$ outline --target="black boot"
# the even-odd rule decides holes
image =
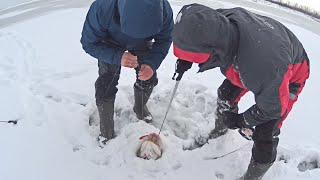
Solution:
[[[209,139],[214,139],[226,134],[228,132],[228,128],[227,127],[223,122],[221,117],[221,113],[224,111],[227,111],[238,112],[238,108],[237,105],[231,107],[227,101],[223,101],[218,98],[217,99],[217,106],[215,114],[215,127],[210,133],[208,136],[204,136],[202,135],[195,137],[195,147],[200,147],[207,143]]]
[[[246,173],[245,173],[243,177],[240,178],[240,180],[261,180],[262,178],[268,170],[273,164],[274,163],[262,164],[258,163],[251,159],[251,160]]]
[[[98,113],[99,111],[100,123],[100,134],[98,138],[99,144],[102,148],[106,143],[107,141],[113,138],[114,138],[114,119],[113,121],[114,113],[114,100],[112,99],[99,103],[97,103]]]
[[[225,111],[230,111],[236,113],[238,113],[238,107],[236,103],[234,106],[231,106],[229,102],[227,101],[223,101],[218,98],[217,99],[217,104],[216,115],[215,128],[213,129],[209,135],[209,139],[214,139],[223,135],[227,133],[228,131],[228,129],[223,122],[221,117],[221,113]]]
[[[135,103],[133,109],[133,110],[136,114],[136,115],[139,120],[143,120],[148,123],[151,123],[153,120],[153,118],[146,105],[153,90],[153,87],[147,89],[143,89],[139,87],[136,87],[136,85],[134,85],[134,95]]]
[[[220,115],[215,115],[217,116],[215,123],[215,128],[211,131],[209,135],[209,139],[214,139],[226,134],[228,131],[228,129],[221,120],[222,119],[218,117]]]

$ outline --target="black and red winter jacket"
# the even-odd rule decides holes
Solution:
[[[200,72],[217,67],[220,67],[222,73],[234,84],[246,91],[254,92],[256,104],[251,107],[243,114],[246,121],[249,125],[255,126],[271,120],[276,120],[285,116],[288,104],[290,99],[294,99],[302,89],[306,80],[309,76],[309,60],[305,51],[301,43],[293,33],[281,23],[271,18],[252,13],[242,8],[224,9],[214,9],[198,4],[191,4],[183,7],[177,16],[173,34],[174,54],[180,59],[200,64]]]

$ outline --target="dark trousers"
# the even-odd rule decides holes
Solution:
[[[115,100],[116,94],[118,91],[117,84],[118,86],[118,81],[120,77],[121,70],[121,66],[116,65],[112,64],[108,64],[104,62],[99,60],[98,62],[99,72],[98,70],[99,76],[95,83],[95,93],[96,101],[97,105],[107,101],[114,100]],[[157,85],[158,81],[156,72],[155,71],[153,75],[149,80],[143,81],[142,81],[138,79],[139,67],[138,67],[134,70],[136,70],[136,78],[135,87],[137,87],[141,89],[141,90],[148,89],[152,88]],[[139,65],[143,64],[143,57],[148,53],[151,48],[152,44],[150,41],[146,43],[138,46],[129,50],[129,52],[137,56]]]
[[[297,92],[295,99],[290,99],[288,106],[287,111],[285,116],[277,120],[273,120],[256,126],[254,131],[253,138],[254,144],[252,150],[252,157],[256,162],[265,164],[266,163],[272,163],[275,161],[277,153],[277,148],[279,141],[278,135],[280,134],[280,130],[282,122],[286,117],[290,111],[293,105],[296,101],[300,92],[301,92],[302,88],[301,88],[298,94]],[[237,103],[244,94],[249,91],[247,89],[243,89],[231,83],[231,80],[225,79],[221,86],[218,89],[218,96],[221,100],[228,101],[230,104],[237,105]],[[294,89],[289,87],[290,93]]]

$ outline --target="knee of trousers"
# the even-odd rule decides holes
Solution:
[[[272,128],[272,126],[276,126],[277,125],[271,122],[269,123],[270,127],[267,122],[265,125],[257,126],[255,131],[253,135],[253,139],[254,143],[252,150],[252,157],[256,162],[265,164],[266,163],[272,163],[276,160],[277,152],[277,148],[279,141],[278,135],[280,134],[280,130],[276,127]]]
[[[233,103],[241,92],[242,90],[242,89],[232,84],[230,80],[226,79],[224,81],[218,89],[217,91],[218,97],[219,99],[223,101],[227,101],[231,103]]]
[[[278,138],[277,140],[265,142],[261,141],[255,141],[252,150],[252,158],[257,162],[263,164],[269,163],[273,163],[276,159],[277,154]]]
[[[116,86],[118,85],[119,75],[115,76],[116,77],[106,74],[99,76],[96,82],[95,83],[95,88],[96,92],[95,93],[96,101],[99,102],[103,102],[107,101],[114,100],[117,92],[118,92],[118,88]]]

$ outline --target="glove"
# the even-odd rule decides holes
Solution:
[[[251,128],[249,129],[253,128],[251,127],[246,123],[244,119],[243,114],[240,114],[234,113],[230,111],[225,111],[220,114],[222,116],[220,117],[225,125],[230,129],[247,128]]]
[[[190,69],[191,68],[193,63],[191,62],[179,59],[177,59],[176,65],[177,63],[176,73],[183,73]]]
[[[180,81],[182,77],[182,76],[184,73],[185,72],[191,68],[193,63],[191,62],[179,59],[177,59],[176,64],[176,68],[175,73],[173,77],[173,80],[176,74],[177,73],[178,73],[178,77],[175,79],[178,81]]]

